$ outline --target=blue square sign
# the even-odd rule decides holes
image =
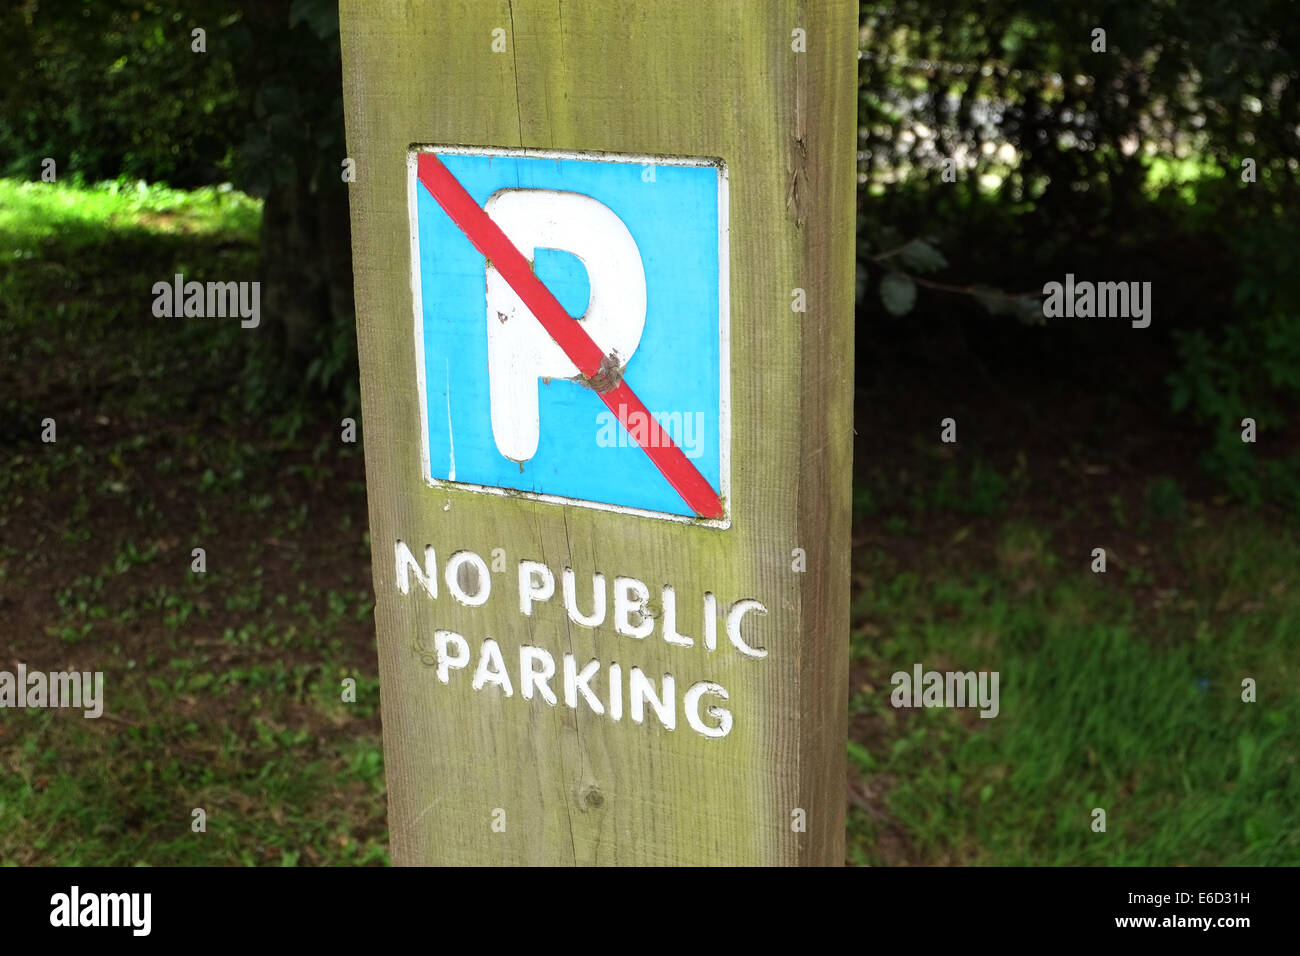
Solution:
[[[721,160],[467,147],[411,147],[408,164],[416,348],[426,483],[450,483],[484,492],[727,527],[730,470],[727,169]]]

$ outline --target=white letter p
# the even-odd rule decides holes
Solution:
[[[588,273],[590,297],[586,312],[578,321],[604,354],[615,356],[620,374],[638,346],[644,328],[647,300],[644,268],[640,252],[624,222],[606,205],[585,194],[555,190],[506,188],[493,193],[483,208],[518,249],[531,261],[540,247],[568,252],[580,260]],[[504,457],[520,462],[531,459],[537,451],[540,428],[538,378],[577,378],[580,372],[492,264],[486,266],[487,331],[491,427],[497,448]]]

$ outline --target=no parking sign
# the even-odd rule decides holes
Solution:
[[[481,491],[726,526],[730,463],[727,172],[720,160],[457,147],[412,148],[408,165],[417,359],[426,482],[454,482]]]
[[[390,833],[395,864],[837,864],[843,861],[852,441],[857,4],[848,0],[764,0],[737,24],[735,0],[557,3],[553,0],[406,0],[402,3],[339,2],[349,154],[353,264]]]

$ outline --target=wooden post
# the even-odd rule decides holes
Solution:
[[[397,864],[825,864],[843,863],[851,495],[857,11],[856,0],[341,0],[355,282],[392,855]],[[650,426],[613,402],[637,392],[663,427]],[[532,248],[574,250],[582,265],[535,257]],[[705,424],[698,457],[689,456],[691,415]],[[590,421],[590,434],[557,436],[561,421]],[[699,410],[672,399],[703,383]],[[684,413],[688,431],[666,423],[661,410]]]

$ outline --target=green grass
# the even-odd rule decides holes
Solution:
[[[1052,554],[1023,522],[988,526],[1000,558],[991,572],[965,569],[934,550],[922,575],[902,568],[881,551],[859,563],[874,583],[856,594],[854,653],[871,686],[855,688],[854,709],[881,727],[874,739],[850,745],[850,761],[860,778],[884,792],[885,816],[854,809],[850,819],[851,860],[865,864],[893,863],[878,848],[890,828],[902,827],[917,862],[1022,865],[1300,865],[1300,755],[1293,743],[1300,722],[1300,663],[1295,652],[1300,598],[1286,571],[1300,561],[1300,543],[1256,518],[1243,526],[1188,528],[1175,539],[1187,583],[1158,607],[1140,612],[1121,575],[1093,575],[1083,558]],[[893,709],[887,675],[915,662],[936,670],[997,670],[1000,675],[1000,714],[991,720],[953,709]],[[1257,703],[1242,702],[1242,679],[1257,681]],[[1091,830],[1093,808],[1106,810],[1107,832]]]
[[[256,415],[243,399],[249,339],[236,322],[159,320],[151,314],[151,284],[178,271],[225,279],[255,278],[260,202],[220,188],[185,191],[115,182],[87,188],[0,180],[0,352],[25,374],[4,389],[0,430],[6,453],[0,476],[0,602],[6,649],[34,669],[103,671],[105,716],[91,721],[75,710],[0,711],[0,864],[169,865],[385,864],[388,860],[383,767],[360,449],[337,442],[338,416],[304,404]],[[56,444],[39,441],[40,421],[48,415],[59,424]],[[328,556],[308,562],[321,528],[332,536]],[[207,574],[189,569],[194,546],[207,550]],[[342,680],[356,680],[356,702],[342,701]],[[206,812],[206,831],[192,830],[196,807]]]
[[[88,186],[60,183],[51,184],[0,178],[0,247],[16,258],[31,258],[40,244],[53,241],[68,249],[129,234],[194,235],[238,238],[254,235],[260,219],[261,202],[223,185],[187,191],[141,181],[111,181]]]
[[[301,676],[274,667],[261,671],[199,671],[167,679],[152,677],[142,683],[113,668],[105,675],[113,720],[85,720],[79,712],[25,711],[5,724],[19,741],[7,755],[16,771],[0,776],[0,862],[75,865],[293,865],[298,862],[323,865],[387,863],[382,753],[376,736],[334,740],[312,727],[332,707],[320,699],[324,687],[303,684]],[[223,720],[211,720],[209,697],[231,707]],[[378,701],[373,680],[358,690],[358,700]],[[193,830],[195,808],[206,813],[204,833]],[[246,720],[251,733],[238,730]]]

